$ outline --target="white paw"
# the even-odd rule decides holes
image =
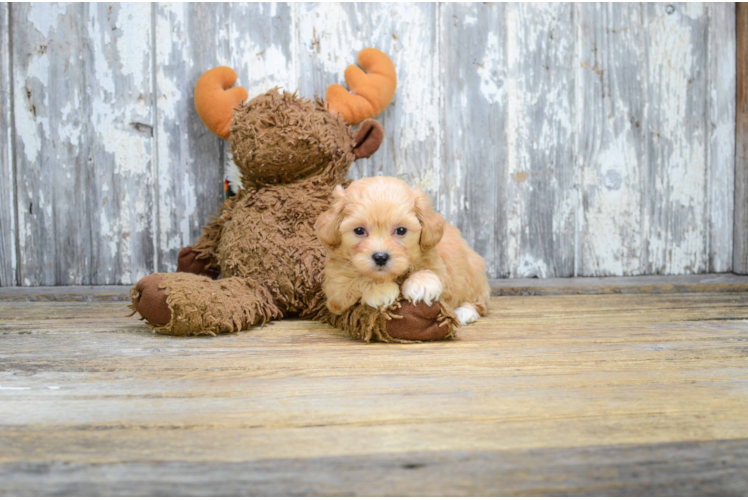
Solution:
[[[470,323],[472,323],[478,320],[480,316],[472,305],[466,304],[455,309],[454,311],[462,327]]]
[[[424,302],[429,306],[440,298],[443,289],[441,281],[437,275],[430,271],[420,271],[411,275],[402,285],[402,291],[403,297],[410,300],[414,304],[420,301]]]
[[[396,301],[400,293],[400,289],[396,283],[386,283],[384,284],[374,286],[367,290],[363,293],[361,301],[373,308],[388,307]]]

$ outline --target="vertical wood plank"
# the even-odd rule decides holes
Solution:
[[[647,274],[677,274],[705,272],[708,268],[707,181],[707,152],[708,134],[706,126],[708,114],[707,41],[708,16],[703,4],[658,4],[645,5],[645,42],[647,49],[647,100],[646,133],[648,164],[645,190],[644,253]]]
[[[295,66],[294,23],[291,5],[286,3],[261,3],[243,4],[237,3],[228,5],[228,44],[229,64],[238,74],[238,83],[246,88],[250,99],[277,86],[294,93],[298,85],[298,75]]]
[[[228,158],[226,144],[205,129],[193,108],[194,83],[204,70],[222,63],[234,67],[251,97],[278,85],[310,97],[343,80],[343,71],[362,47],[375,46],[390,54],[398,70],[399,86],[393,103],[380,118],[388,134],[381,150],[371,159],[355,163],[350,178],[391,174],[423,188],[486,260],[489,276],[554,276],[748,271],[747,69],[735,65],[747,59],[746,35],[732,23],[745,23],[746,9],[730,4],[515,5],[353,4],[27,5],[0,6],[0,183],[11,188],[0,190],[0,285],[131,283],[152,270],[174,271],[178,249],[193,242],[222,202],[222,180]]]
[[[224,142],[211,133],[202,123],[194,108],[194,86],[200,75],[209,68],[228,63],[228,6],[221,4],[176,4],[166,3],[156,5],[155,50],[156,99],[157,177],[157,271],[172,272],[176,270],[178,250],[193,243],[200,236],[202,226],[217,212],[223,201],[223,164]]]
[[[507,106],[507,85],[505,4],[488,4],[482,3],[460,4],[450,3],[442,5],[440,51],[444,100],[441,125],[443,144],[440,201],[440,208],[449,222],[460,228],[464,237],[485,260],[487,274],[491,277],[512,275],[512,263],[508,261],[503,231],[507,224],[506,218],[511,206],[506,204],[508,187],[506,134]]]
[[[642,93],[644,51],[642,45],[641,4],[621,3],[612,4],[584,3],[578,5],[577,29],[578,33],[576,71],[578,136],[576,145],[581,194],[580,202],[577,274],[583,276],[615,276],[640,274],[644,271],[642,259],[641,208],[643,200],[642,185],[644,142],[642,123],[644,104]]]
[[[13,58],[14,111],[16,141],[14,151],[17,172],[18,212],[20,259],[18,263],[20,284],[25,286],[40,285],[85,284],[90,282],[91,220],[87,136],[89,106],[85,86],[86,69],[83,64],[85,23],[84,8],[81,4],[16,4],[11,10]]]
[[[709,155],[707,159],[709,172],[708,182],[709,240],[709,273],[718,273],[729,272],[732,268],[734,196],[735,190],[735,153],[736,59],[735,2],[708,4],[709,14],[709,64],[707,70],[709,81],[708,103],[709,111],[707,122]]]
[[[151,214],[153,209],[152,176],[153,136],[151,44],[151,10],[148,4],[132,3],[86,4],[87,49],[84,53],[85,91],[89,109],[84,138],[87,142],[86,187],[90,193],[88,209],[91,213],[90,284],[132,284],[152,271],[154,252],[153,242],[154,224]]]
[[[386,137],[379,151],[370,159],[357,161],[352,168],[349,177],[354,179],[374,175],[386,175],[398,177],[424,190],[440,208],[439,192],[440,168],[438,61],[436,32],[437,4],[421,4],[399,3],[392,4],[352,3],[340,4],[328,3],[324,4],[297,4],[298,50],[301,96],[312,97],[315,93],[323,97],[328,86],[333,83],[344,83],[343,72],[348,65],[355,64],[358,52],[365,47],[375,47],[387,53],[393,61],[398,74],[398,87],[393,102],[377,119],[385,127]]]
[[[0,6],[0,286],[12,286],[17,284],[16,277],[15,201],[14,196],[15,185],[13,171],[12,147],[13,143],[12,130],[11,98],[12,94],[10,66],[10,43],[9,22],[10,4],[3,2]]]
[[[506,8],[507,52],[507,127],[508,173],[511,180],[505,193],[495,193],[508,198],[509,213],[505,215],[507,222],[499,241],[506,245],[507,262],[502,264],[501,276],[532,277],[572,276],[574,272],[577,194],[574,158],[574,8],[573,4],[508,4]]]
[[[148,260],[152,252],[152,231],[147,216],[151,203],[148,187],[149,181],[151,136],[148,132],[150,118],[149,10],[142,6],[63,4],[20,4],[13,8],[13,74],[15,94],[14,111],[15,123],[20,259],[20,280],[23,285],[51,285],[131,283],[149,268]]]
[[[737,70],[736,135],[735,173],[734,247],[733,260],[733,272],[741,274],[748,274],[748,6],[743,3],[736,3],[736,55]]]

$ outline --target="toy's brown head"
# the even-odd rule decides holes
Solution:
[[[327,89],[326,102],[317,98],[313,101],[274,89],[247,101],[247,91],[241,87],[230,88],[236,82],[236,74],[228,67],[215,68],[203,74],[198,81],[195,90],[195,103],[199,115],[207,127],[220,137],[230,141],[233,158],[243,181],[268,183],[289,182],[322,173],[344,176],[351,163],[357,158],[369,157],[377,150],[384,136],[382,126],[372,118],[382,112],[393,98],[396,84],[395,67],[386,55],[375,49],[365,49],[359,53],[359,63],[367,73],[353,65],[346,69],[345,76],[351,92],[338,85],[332,85]],[[359,128],[353,133],[350,126],[359,124]]]

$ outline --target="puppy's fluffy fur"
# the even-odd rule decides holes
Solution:
[[[318,238],[328,250],[323,289],[326,295],[328,310],[339,315],[360,301],[374,308],[392,305],[400,293],[414,303],[423,301],[429,304],[440,299],[452,307],[463,325],[474,321],[487,312],[490,290],[484,271],[484,260],[467,245],[457,228],[446,223],[442,216],[434,211],[428,197],[417,189],[411,189],[404,181],[389,177],[373,177],[355,181],[346,189],[336,187],[331,208],[320,215],[315,226]]]

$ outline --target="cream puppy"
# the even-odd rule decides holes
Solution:
[[[390,177],[373,177],[355,181],[346,190],[341,186],[335,187],[333,204],[329,210],[320,215],[315,226],[318,238],[328,250],[323,289],[326,295],[328,310],[338,315],[360,302],[376,308],[389,306],[396,301],[400,293],[414,303],[422,301],[429,305],[440,298],[454,309],[461,324],[471,323],[486,313],[491,289],[484,274],[485,261],[466,244],[457,228],[446,223],[442,216],[434,211],[428,197],[417,189],[412,189],[403,181]]]

